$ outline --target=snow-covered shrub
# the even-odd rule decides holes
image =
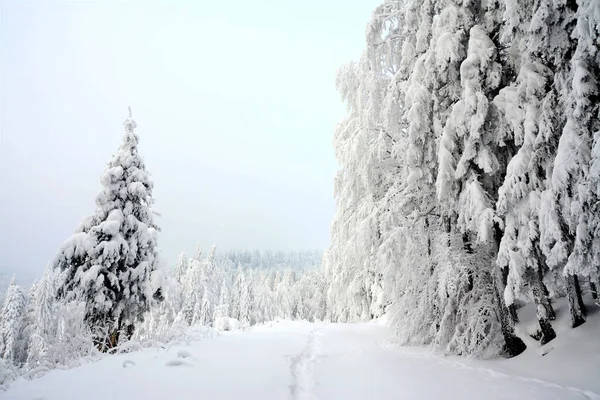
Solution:
[[[18,375],[16,370],[11,363],[8,362],[1,358],[0,359],[0,392],[6,389],[10,383],[16,379]]]

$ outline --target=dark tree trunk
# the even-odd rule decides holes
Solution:
[[[429,226],[429,218],[427,217],[426,216],[424,222],[427,235],[427,253],[430,258],[432,254],[432,247],[431,236]]]
[[[463,233],[462,237],[463,245],[463,249],[467,255],[472,255],[474,252],[471,241],[470,236],[468,233]],[[467,291],[468,292],[472,290],[474,286],[474,281],[473,272],[470,267],[467,271],[468,278],[468,282]]]
[[[594,300],[598,300],[598,286],[590,276],[589,278],[589,282],[591,294]]]
[[[542,251],[539,248],[539,241],[537,244],[537,252],[539,263],[540,261],[539,267],[537,270],[538,279],[541,284],[543,296],[548,300],[545,306],[548,317],[551,321],[556,319],[556,315],[553,307],[549,299],[549,292],[546,286],[543,282],[544,275],[548,268],[546,262],[546,258]]]
[[[514,325],[503,298],[500,294],[497,276],[494,273],[494,291],[497,303],[497,308],[501,325],[501,329],[505,342],[504,350],[510,358],[516,356],[522,353],[526,348],[525,344],[514,332]]]
[[[579,279],[577,275],[573,275],[574,279],[573,278],[574,283],[577,302],[580,309],[581,309],[584,316],[585,317],[587,313],[586,310],[585,306],[583,301],[581,288],[580,286]]]
[[[528,269],[528,277],[530,281],[530,286],[532,290],[535,303],[537,307],[537,316],[540,328],[542,334],[541,339],[541,344],[543,345],[549,342],[555,338],[556,334],[550,322],[550,315],[554,315],[554,311],[546,294],[545,286],[542,282],[540,268],[535,271],[532,269]]]
[[[131,340],[132,337],[135,331],[135,328],[133,324],[131,324],[127,326],[126,331],[127,336],[127,340]]]
[[[443,219],[445,227],[445,231],[447,235],[446,242],[447,240],[447,246],[450,247],[451,247],[451,238],[452,224],[451,217],[449,216],[444,216]]]
[[[513,324],[513,325],[519,322],[518,316],[516,308],[516,305],[513,303],[514,304],[510,304],[507,308],[508,308],[509,316]]]
[[[527,347],[523,341],[515,334],[514,327],[516,316],[516,310],[512,311],[506,306],[503,295],[507,277],[507,270],[505,277],[504,270],[500,271],[494,264],[493,269],[493,287],[497,305],[498,314],[501,326],[501,330],[505,341],[504,349],[510,358],[522,353]],[[496,245],[495,255],[502,236],[502,231],[496,223],[495,228],[494,237]],[[514,318],[512,314],[514,311]]]
[[[569,308],[571,316],[572,326],[574,328],[579,326],[585,323],[585,306],[584,306],[580,287],[579,282],[577,275],[573,274],[569,274],[566,278],[566,283],[567,295],[569,303]]]

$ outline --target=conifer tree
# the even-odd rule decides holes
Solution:
[[[23,316],[25,312],[26,304],[26,298],[22,291],[21,287],[17,283],[14,276],[7,290],[3,305],[0,311],[0,358],[4,360],[10,365],[19,366],[22,354],[20,344],[23,321]]]
[[[85,319],[95,332],[97,345],[105,348],[117,345],[120,332],[132,333],[136,322],[142,319],[153,298],[161,299],[160,287],[154,291],[152,283],[153,275],[158,268],[157,237],[157,227],[154,221],[152,190],[153,185],[138,149],[139,138],[135,131],[136,125],[130,114],[124,124],[123,142],[109,163],[108,167],[101,177],[103,189],[96,200],[96,212],[84,221],[76,233],[62,245],[54,263],[55,267],[62,271],[63,280],[58,285],[59,294],[69,299],[82,298],[86,303]]]

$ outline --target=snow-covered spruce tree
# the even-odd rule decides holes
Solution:
[[[21,334],[22,326],[26,305],[26,298],[22,291],[21,287],[17,283],[14,276],[7,290],[0,314],[0,358],[10,365],[20,366],[20,360],[22,359],[21,348]]]
[[[196,259],[192,259],[188,268],[185,276],[181,285],[181,308],[177,320],[190,326],[193,322],[196,305],[199,302],[201,278],[200,264]]]
[[[380,316],[383,312],[385,285],[383,278],[382,264],[377,261],[377,251],[383,240],[381,229],[382,209],[377,203],[382,202],[391,182],[390,177],[398,173],[394,152],[406,151],[396,140],[395,133],[401,113],[395,106],[403,101],[396,91],[387,91],[399,83],[395,80],[400,63],[398,56],[402,43],[403,15],[400,11],[402,7],[398,2],[386,2],[375,10],[367,30],[367,49],[359,61],[343,66],[338,73],[337,86],[348,107],[348,116],[336,129],[334,140],[336,155],[342,168],[337,174],[335,186],[336,205],[338,210],[332,228],[332,243],[324,259],[326,278],[330,283],[327,292],[328,315],[330,319],[341,321],[364,319]],[[389,119],[383,119],[387,114],[383,110],[390,110]]]
[[[200,279],[199,282],[201,283],[197,286],[195,286],[195,292],[194,303],[191,321],[190,325],[202,324],[203,326],[206,322],[206,315],[202,316],[204,310],[203,309],[203,301],[205,293],[205,285],[201,282],[204,280]]]
[[[589,242],[585,237],[586,225],[584,208],[586,208],[586,182],[589,176],[590,157],[593,144],[594,126],[597,120],[593,114],[597,106],[597,81],[597,65],[590,61],[591,56],[593,60],[594,49],[589,47],[589,34],[595,35],[596,27],[589,31],[590,25],[587,15],[585,2],[576,5],[583,7],[579,10],[573,10],[574,4],[569,4],[567,9],[572,12],[565,14],[572,17],[568,32],[575,41],[567,49],[569,68],[555,77],[555,84],[559,89],[559,104],[566,117],[556,152],[550,183],[550,189],[543,208],[545,220],[544,247],[549,266],[553,268],[562,269],[565,279],[573,328],[585,322],[585,308],[583,304],[580,278],[587,275],[586,266],[588,264],[583,255]],[[573,30],[573,26],[582,27],[582,30]]]
[[[577,22],[573,35],[578,42],[571,62],[572,78],[569,97],[567,101],[567,120],[558,146],[557,163],[553,177],[553,187],[562,203],[562,213],[570,234],[568,238],[573,241],[573,250],[568,256],[564,271],[567,283],[567,291],[573,328],[585,322],[585,308],[583,304],[579,278],[586,277],[592,281],[592,286],[598,282],[599,265],[598,261],[599,233],[598,217],[599,185],[598,154],[600,130],[599,106],[600,94],[600,53],[600,6],[596,1],[578,1]]]
[[[211,325],[214,320],[214,312],[219,299],[219,286],[222,281],[221,277],[221,273],[217,267],[216,262],[216,247],[214,244],[204,263],[204,273],[205,277],[203,290],[204,290],[202,301],[205,308],[205,313],[207,318],[206,323]]]
[[[130,116],[125,120],[123,142],[111,160],[101,179],[103,189],[96,201],[96,212],[84,221],[76,234],[63,243],[53,265],[62,271],[63,281],[58,284],[59,294],[67,299],[82,298],[86,303],[85,319],[95,333],[95,340],[98,346],[106,349],[117,345],[122,331],[129,337],[133,332],[134,325],[149,308],[151,299],[161,299],[161,290],[153,284],[153,275],[157,268],[157,227],[154,221],[152,190],[153,185],[138,149],[139,138],[135,132],[136,124]]]
[[[30,369],[40,365],[44,365],[50,362],[48,356],[49,348],[56,334],[55,303],[56,290],[55,289],[55,274],[52,268],[47,268],[42,279],[36,284],[36,289],[30,299],[32,314],[30,318],[32,325],[28,340],[27,351],[27,364]]]
[[[529,288],[538,307],[538,319],[544,344],[556,336],[549,321],[554,318],[554,313],[543,278],[548,271],[544,256],[540,248],[539,213],[542,192],[545,188],[545,175],[543,165],[544,160],[533,153],[539,150],[538,129],[546,88],[551,77],[549,70],[539,63],[527,62],[521,67],[516,86],[503,89],[494,102],[501,109],[507,124],[511,126],[512,138],[516,144],[521,146],[508,165],[503,185],[499,190],[499,197],[497,205],[498,214],[504,218],[504,234],[499,246],[498,264],[503,270],[507,270],[507,281],[504,295],[507,306],[513,307],[517,298],[526,300]]]
[[[239,307],[239,315],[240,327],[246,329],[253,324],[252,317],[252,304],[253,302],[250,277],[242,273],[240,277],[239,288],[240,292]]]
[[[295,308],[296,301],[295,300],[295,294],[293,289],[296,281],[295,273],[289,268],[284,271],[281,281],[276,289],[277,292],[276,296],[279,309],[278,317],[285,319],[293,319],[296,311]]]
[[[173,278],[177,280],[181,284],[182,284],[186,276],[189,265],[189,261],[187,256],[183,252],[177,259],[174,269],[173,274]]]
[[[229,318],[229,290],[228,290],[226,278],[223,278],[220,289],[218,305],[215,310],[215,320],[218,318]]]
[[[233,285],[231,293],[231,303],[230,307],[229,316],[235,319],[240,319],[240,303],[243,291],[244,279],[244,272],[240,264],[236,270],[233,281]]]
[[[406,125],[406,136],[402,128],[396,136],[396,142],[409,148],[408,152],[397,152],[398,163],[407,173],[395,175],[400,190],[387,196],[390,200],[385,205],[388,213],[385,246],[381,248],[384,261],[391,260],[390,270],[396,265],[395,281],[398,285],[393,296],[392,323],[397,326],[403,340],[417,344],[432,343],[448,352],[463,351],[457,343],[468,336],[460,333],[462,339],[453,341],[452,336],[460,331],[469,332],[471,328],[454,329],[476,319],[463,312],[464,321],[445,319],[444,314],[456,314],[456,305],[464,303],[469,291],[448,290],[442,278],[448,275],[448,268],[460,275],[460,270],[469,268],[467,263],[450,256],[463,248],[449,249],[449,245],[459,243],[449,238],[451,221],[456,221],[454,199],[455,194],[444,186],[448,180],[452,185],[454,178],[452,150],[437,145],[454,104],[460,97],[462,89],[460,83],[460,66],[466,55],[466,32],[474,23],[471,5],[453,1],[432,2],[409,2],[406,11],[406,41],[402,49],[401,64],[409,67],[400,67],[401,78],[398,90],[405,98],[403,105],[406,109],[401,126]],[[447,153],[436,154],[438,147]],[[441,182],[441,188],[434,185],[436,181]],[[438,200],[435,195],[436,190],[441,193]],[[448,302],[449,296],[459,296]],[[448,196],[452,201],[444,202]]]
[[[204,287],[201,299],[199,303],[199,314],[197,319],[197,323],[203,326],[208,325],[212,323],[213,317],[211,311],[211,304],[209,300],[208,290],[206,286]]]
[[[206,259],[202,259],[202,252],[199,244],[196,256],[189,264],[185,277],[181,277],[181,294],[182,302],[180,315],[178,317],[178,321],[184,321],[189,325],[199,323],[203,325],[208,325],[212,324],[215,310],[219,297],[219,284],[222,280],[223,272],[217,268],[215,258],[216,247],[214,245]],[[177,274],[180,268],[179,266],[174,273]],[[179,260],[177,265],[181,265],[181,260]]]
[[[507,303],[513,303],[516,297],[523,296],[521,289],[530,287],[537,307],[543,343],[555,336],[548,320],[554,318],[554,311],[550,305],[546,283],[556,287],[557,264],[552,261],[551,250],[561,248],[555,243],[562,243],[560,231],[560,219],[551,185],[553,169],[560,132],[565,123],[564,113],[560,112],[558,97],[565,98],[564,81],[573,47],[570,37],[575,13],[567,2],[554,2],[543,0],[538,2],[528,2],[516,4],[512,1],[507,2],[507,23],[503,33],[503,40],[510,48],[508,60],[517,75],[515,82],[501,91],[495,100],[508,128],[506,134],[519,149],[509,164],[504,184],[500,191],[498,206],[499,212],[506,216],[504,236],[500,248],[498,263],[509,270],[505,275],[510,280],[505,292]],[[552,262],[546,262],[548,255]]]
[[[446,154],[445,159],[451,161],[443,166],[448,171],[443,176],[448,182],[444,184],[438,180],[438,187],[453,189],[457,208],[457,227],[464,235],[464,254],[470,254],[473,250],[481,248],[486,257],[473,272],[473,278],[479,276],[486,282],[491,277],[494,284],[490,286],[494,292],[507,351],[511,355],[519,354],[526,346],[516,336],[503,298],[500,294],[503,290],[498,272],[494,265],[503,221],[496,214],[494,202],[502,179],[503,165],[506,161],[506,150],[503,133],[497,122],[498,112],[492,100],[502,82],[503,75],[502,66],[499,62],[496,44],[490,38],[487,31],[496,19],[491,18],[492,23],[481,25],[474,25],[470,28],[467,55],[460,68],[462,91],[460,100],[453,106],[452,113],[445,128],[442,146]],[[470,285],[480,286],[475,281]],[[482,244],[475,246],[475,241]]]
[[[257,323],[261,323],[275,319],[274,304],[272,297],[273,296],[270,283],[270,276],[263,272],[261,272],[255,280],[254,299],[254,303],[253,307],[254,311],[254,319]]]
[[[15,365],[24,366],[27,361],[29,351],[28,347],[32,332],[35,326],[34,317],[34,301],[36,294],[38,282],[34,281],[29,290],[25,296],[25,307],[21,322],[21,329],[19,333],[18,349],[19,359],[15,360]]]

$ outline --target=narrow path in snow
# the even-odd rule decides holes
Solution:
[[[315,379],[315,364],[318,360],[319,354],[321,347],[320,334],[318,330],[311,331],[305,348],[301,353],[291,358],[290,369],[293,380],[290,389],[293,400],[317,400],[315,393],[316,380]]]
[[[375,399],[379,400],[454,399],[600,400],[597,393],[540,380],[509,375],[481,367],[495,364],[450,360],[407,349],[388,346],[390,330],[375,324],[311,324],[303,322],[281,322],[258,327],[249,332],[230,332],[186,346],[173,345],[165,349],[148,349],[144,351],[106,357],[100,361],[69,370],[55,370],[34,381],[19,380],[0,396],[4,400],[100,400],[235,399],[284,400]]]

